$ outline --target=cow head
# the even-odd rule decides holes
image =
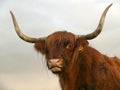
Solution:
[[[35,45],[35,49],[45,55],[47,62],[48,68],[52,70],[52,72],[57,73],[62,71],[65,66],[66,66],[70,63],[67,63],[71,60],[72,56],[73,52],[74,54],[75,42],[75,38],[74,34],[73,34],[69,32],[63,31],[60,31],[56,32],[50,35],[44,40],[36,43]]]
[[[99,25],[98,26],[95,31],[89,34],[85,35],[75,35],[69,32],[65,31],[59,31],[52,34],[46,37],[42,38],[43,37],[37,38],[35,38],[24,35],[21,31],[18,25],[14,15],[12,12],[10,12],[12,16],[13,21],[16,32],[20,38],[27,42],[34,43],[35,43],[35,49],[44,55],[45,55],[47,62],[48,68],[54,73],[59,73],[63,71],[65,67],[66,69],[67,67],[67,66],[71,64],[72,57],[77,47],[78,47],[77,42],[79,40],[81,40],[81,43],[83,39],[84,40],[86,40],[82,43],[83,45],[83,46],[87,44],[87,40],[89,40],[93,39],[98,36],[101,31],[103,27],[104,22],[106,14],[108,10],[112,4],[110,4],[104,11],[100,19]]]

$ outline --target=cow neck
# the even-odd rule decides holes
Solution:
[[[72,60],[71,65],[70,65],[66,68],[64,70],[60,75],[59,73],[59,78],[62,89],[63,90],[76,90],[85,89],[85,87],[89,87],[89,84],[88,86],[86,85],[90,83],[88,82],[96,82],[94,78],[95,77],[91,77],[91,72],[90,74],[91,70],[93,75],[95,72],[95,68],[97,64],[98,63],[102,63],[100,62],[99,61],[98,59],[96,63],[96,59],[98,56],[102,56],[101,55],[98,51],[93,48],[88,46],[84,47],[81,47],[81,46],[77,48],[74,53]],[[87,81],[87,79],[90,79],[90,81]]]
[[[101,55],[98,51],[91,47],[87,46],[86,47],[85,46],[83,50],[82,48],[82,52],[78,50],[76,51],[74,55],[73,60],[74,61],[72,65],[73,65],[71,69],[73,70],[72,76],[74,79],[74,90],[81,90],[87,88],[85,87],[90,88],[91,88],[91,90],[95,87],[93,87],[89,86],[89,83],[96,82],[96,79],[93,77],[91,76],[94,75],[96,71],[94,70],[96,70],[96,66],[98,63],[102,63],[102,61],[97,60],[96,62],[96,58],[99,56],[99,58],[103,58],[101,57],[100,57]]]

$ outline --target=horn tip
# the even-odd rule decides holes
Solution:
[[[113,5],[113,3],[109,4],[112,5]]]
[[[11,13],[12,13],[11,9],[10,12]]]
[[[10,13],[13,17],[13,13],[10,9]]]
[[[110,7],[114,4],[112,3],[108,6]]]

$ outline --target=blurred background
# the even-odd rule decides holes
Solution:
[[[12,10],[15,15],[19,25],[20,26],[23,33],[29,36],[36,37],[48,36],[50,34],[56,31],[63,30],[65,30],[71,32],[75,34],[86,34],[91,32],[95,30],[98,24],[101,15],[105,8],[111,3],[113,3],[113,5],[109,10],[107,14],[103,30],[102,32],[96,39],[89,41],[90,45],[98,50],[102,53],[111,56],[116,56],[120,57],[120,0],[0,0],[0,90],[61,90],[60,88],[58,79],[56,75],[54,75],[47,69],[45,61],[44,56],[38,53],[34,50],[34,44],[28,43],[23,41],[19,38],[15,32],[12,21],[9,11]]]

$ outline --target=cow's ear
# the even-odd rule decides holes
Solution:
[[[45,51],[46,47],[45,46],[45,40],[41,40],[41,41],[35,43],[34,47],[36,51],[41,53],[44,54],[45,54],[46,49]]]

